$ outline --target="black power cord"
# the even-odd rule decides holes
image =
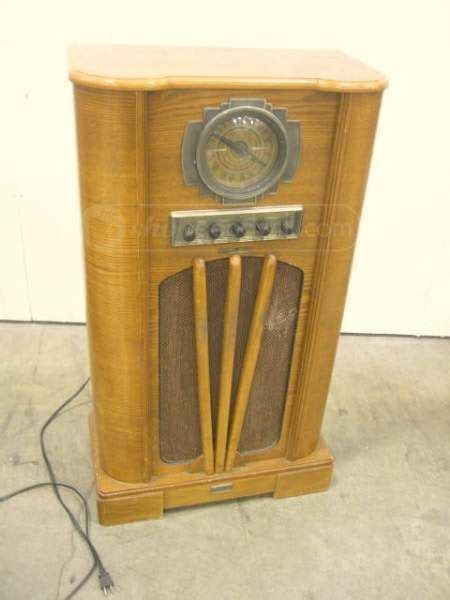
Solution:
[[[100,587],[104,594],[106,595],[113,590],[114,585],[111,577],[105,568],[95,547],[90,538],[89,524],[90,522],[90,513],[86,499],[76,487],[57,481],[50,461],[48,457],[47,450],[45,444],[45,433],[47,428],[69,403],[73,401],[85,388],[91,379],[89,377],[78,389],[53,412],[41,428],[40,435],[40,445],[43,458],[51,481],[39,483],[22,488],[4,496],[0,496],[0,502],[6,501],[26,492],[39,488],[50,486],[53,490],[56,497],[68,516],[74,528],[87,545],[91,553],[93,559],[93,563],[89,571],[71,593],[67,596],[65,600],[69,600],[75,596],[92,576],[97,568]],[[71,489],[82,501],[84,507],[85,523],[84,530],[73,513],[65,503],[60,494],[59,488]]]

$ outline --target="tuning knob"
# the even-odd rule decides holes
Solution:
[[[271,226],[267,222],[262,220],[263,221],[258,221],[256,224],[256,229],[258,233],[262,236],[266,236],[270,233],[271,229]]]
[[[191,242],[195,239],[196,235],[196,234],[195,230],[193,226],[189,224],[187,224],[184,228],[183,233],[183,237],[186,242]]]
[[[281,230],[284,234],[289,235],[293,233],[294,231],[294,226],[291,220],[287,218],[283,218],[281,222]]]
[[[209,235],[212,239],[217,239],[221,234],[221,229],[219,225],[215,223],[211,223],[208,229]]]
[[[242,223],[237,222],[232,224],[231,228],[231,232],[238,238],[240,238],[245,235],[246,231],[244,225],[243,227]]]

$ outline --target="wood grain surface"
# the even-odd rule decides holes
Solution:
[[[267,314],[271,299],[277,264],[277,260],[274,254],[268,254],[264,260],[259,281],[248,334],[246,342],[244,356],[239,374],[239,379],[231,424],[225,464],[225,469],[230,470],[234,464],[235,456],[239,443],[246,412],[254,375],[261,345]]]
[[[228,278],[225,305],[223,317],[222,347],[220,361],[219,389],[215,464],[217,473],[222,472],[224,468],[229,425],[232,386],[239,311],[239,304],[241,289],[242,263],[240,255],[234,255],[229,259],[228,272]]]
[[[205,260],[198,258],[194,260],[193,273],[194,316],[195,330],[197,376],[197,382],[200,417],[200,425],[205,474],[210,474],[214,473],[213,429],[211,408],[209,347],[208,328],[207,292]]]
[[[143,309],[148,294],[147,255],[142,251],[145,241],[142,235],[146,218],[146,202],[139,202],[137,177],[138,155],[136,97],[135,93],[111,92],[76,88],[75,92],[79,157],[87,289],[87,312],[90,346],[91,374],[101,452],[100,457],[103,467],[111,476],[124,481],[147,481],[150,475],[148,468],[148,361],[145,357],[147,332]]]
[[[72,47],[69,52],[70,78],[78,84],[109,89],[148,90],[203,88],[224,88],[245,89],[251,87],[270,89],[292,88],[339,92],[361,92],[380,91],[388,85],[385,76],[360,62],[340,52],[332,50],[257,49],[127,46],[105,46],[81,45]]]

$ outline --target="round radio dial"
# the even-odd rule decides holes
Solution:
[[[220,111],[205,124],[199,137],[196,152],[196,168],[201,179],[208,189],[220,197],[239,202],[250,198],[255,199],[278,184],[285,170],[288,157],[288,139],[285,125],[272,111],[260,106],[245,105],[230,108]]]

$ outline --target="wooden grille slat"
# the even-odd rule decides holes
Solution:
[[[228,280],[223,329],[220,381],[219,401],[216,442],[216,473],[222,473],[224,468],[229,418],[235,353],[239,312],[239,305],[241,286],[241,259],[240,255],[233,255],[229,261]]]
[[[244,455],[256,451],[260,452],[276,445],[280,438],[287,399],[289,378],[291,370],[291,363],[297,325],[300,300],[302,292],[303,274],[301,270],[282,261],[278,261],[271,299],[266,318],[257,364],[255,370],[238,448],[238,453]]]
[[[245,351],[243,363],[240,374],[229,440],[225,466],[225,470],[232,470],[239,442],[246,411],[263,334],[265,320],[269,306],[276,271],[277,259],[272,253],[265,258],[259,283],[258,290]]]
[[[214,459],[211,406],[209,360],[208,332],[207,297],[206,274],[205,260],[198,258],[194,260],[193,273],[194,314],[195,330],[196,353],[197,369],[197,379],[198,395],[200,415],[200,424],[205,472],[211,475],[214,471]]]

